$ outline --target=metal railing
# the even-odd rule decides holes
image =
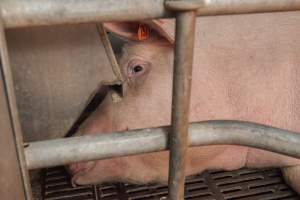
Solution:
[[[300,0],[173,0],[59,0],[43,1],[39,0],[2,0],[0,4],[2,24],[0,22],[0,42],[2,66],[1,71],[5,90],[1,94],[6,96],[8,102],[10,123],[14,134],[14,142],[19,162],[19,167],[22,178],[24,195],[20,198],[30,200],[31,195],[27,169],[46,167],[74,162],[158,151],[170,149],[169,200],[176,200],[183,199],[184,185],[185,154],[189,143],[193,145],[229,144],[245,145],[272,151],[300,158],[300,135],[287,131],[250,123],[216,121],[194,124],[189,128],[188,120],[191,80],[192,62],[195,25],[195,19],[197,15],[213,15],[247,13],[285,11],[300,10]],[[21,132],[17,109],[5,35],[5,28],[12,28],[32,26],[90,22],[123,21],[141,20],[167,17],[176,17],[176,32],[173,85],[172,125],[170,129],[166,128],[149,129],[120,133],[114,133],[107,135],[100,135],[92,139],[88,137],[81,137],[29,143],[25,149],[25,157],[24,152]],[[76,149],[81,153],[75,155],[71,149]],[[137,143],[146,145],[136,146]],[[261,140],[255,140],[259,136]],[[188,141],[188,132],[190,132]]]
[[[172,129],[169,127],[136,130],[117,133],[104,134],[100,134],[96,136],[87,136],[57,139],[49,141],[42,141],[30,143],[25,149],[26,162],[28,169],[35,169],[56,166],[65,165],[71,162],[76,162],[112,158],[114,157],[162,151],[168,149],[168,135],[172,134]],[[274,152],[281,153],[294,157],[299,157],[300,153],[300,135],[297,133],[253,123],[234,121],[208,121],[206,122],[192,123],[189,127],[189,137],[188,135],[189,146],[212,145],[224,145],[228,144],[237,145],[241,145],[258,148]]]
[[[174,17],[174,12],[171,12],[165,5],[165,0],[80,0],[53,0],[49,1],[27,0],[1,0],[0,4],[3,22],[6,28],[11,28],[44,25],[48,25],[72,23],[97,22],[114,21],[132,21],[148,19]],[[198,16],[232,14],[252,13],[265,12],[285,11],[300,10],[300,0],[182,0],[184,1],[197,2],[201,4],[201,8],[196,11]]]

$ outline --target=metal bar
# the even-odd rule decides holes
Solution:
[[[30,26],[75,23],[97,22],[114,21],[129,21],[150,19],[159,18],[173,17],[173,13],[167,10],[164,4],[165,0],[100,0],[53,0],[49,1],[33,0],[2,0],[0,6],[5,27],[8,28],[12,28]],[[284,11],[289,11],[300,10],[300,0],[203,0],[203,7],[197,10],[197,15],[201,16],[210,15],[235,14]]]
[[[98,23],[97,25],[97,29],[101,40],[103,44],[104,49],[110,63],[113,71],[119,81],[118,83],[114,81],[113,83],[109,83],[110,85],[113,84],[121,84],[121,83],[124,79],[120,70],[121,69],[116,59],[116,57],[112,47],[112,45],[108,37],[107,33],[105,29],[101,23]]]
[[[170,127],[161,127],[163,128],[145,129],[118,133],[104,134],[100,134],[96,136],[88,136],[76,137],[52,140],[29,143],[25,150],[26,162],[29,169],[34,169],[68,164],[76,162],[94,160],[146,153],[162,151],[167,150],[168,134],[170,131]],[[230,121],[209,121],[190,124],[189,131],[189,146],[212,145],[239,145],[252,147],[283,154],[297,158],[300,158],[300,134],[294,132],[248,122]]]
[[[195,11],[187,11],[185,12],[178,12],[176,19],[176,31],[174,59],[173,87],[172,108],[172,134],[169,135],[170,160],[169,165],[169,200],[180,200],[184,199],[185,168],[186,153],[188,146],[189,110],[191,91],[192,68],[193,64],[195,28],[196,16]]]
[[[24,189],[21,174],[16,148],[16,145],[12,128],[11,124],[6,95],[4,88],[3,75],[1,71],[0,76],[0,135],[0,175],[1,173],[0,180],[0,195],[1,199],[25,199]]]
[[[18,162],[17,167],[18,165],[18,171],[15,171],[15,174],[20,174],[22,188],[18,188],[24,191],[22,199],[28,200],[32,199],[31,190],[27,166],[25,162],[24,153],[22,133],[18,115],[16,100],[14,91],[14,87],[11,69],[9,59],[9,55],[6,40],[4,27],[0,16],[0,48],[1,62],[2,66],[1,67],[1,78],[3,86],[3,91],[5,98],[7,108],[7,113],[1,113],[2,117],[7,117],[8,119],[7,123],[9,123],[11,136],[12,142],[15,146],[15,155]],[[15,184],[12,184],[11,187],[15,189]],[[9,132],[4,132],[0,134],[9,134]],[[7,114],[9,116],[3,116]]]

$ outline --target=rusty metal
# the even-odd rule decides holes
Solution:
[[[53,0],[49,1],[27,0],[2,0],[0,4],[5,27],[10,28],[44,25],[79,23],[94,22],[121,21],[131,21],[169,17],[174,17],[174,13],[170,12],[165,6],[165,0],[118,0],[117,2],[110,0]],[[204,6],[197,10],[197,15],[201,16],[208,15],[240,14],[245,13],[274,12],[277,11],[292,11],[300,9],[300,0],[214,0],[204,0]]]
[[[299,196],[285,183],[279,169],[243,169],[230,172],[216,171],[209,171],[193,176],[187,178],[185,184],[185,199],[188,200],[225,200],[241,199],[254,200],[280,200],[285,199],[294,200],[298,200]],[[81,186],[73,188],[70,183],[69,176],[62,167],[58,167],[44,170],[42,178],[42,195],[44,200],[69,200],[73,199],[88,200],[134,200],[167,199],[168,190],[166,185],[155,184],[139,185],[124,183],[109,183],[98,185]]]
[[[76,162],[101,159],[130,155],[162,151],[167,149],[168,134],[171,129],[167,127],[160,128],[146,129],[107,134],[100,134],[96,136],[85,136],[36,142],[29,143],[25,150],[26,162],[29,169],[42,168],[46,167],[63,165]],[[189,132],[189,142],[190,146],[231,144],[234,145],[240,145],[253,147],[288,155],[293,157],[300,158],[300,134],[280,129],[270,127],[253,123],[233,121],[210,121],[190,124]]]
[[[196,17],[195,11],[187,11],[183,12],[181,11],[177,13],[176,20],[176,33],[175,37],[174,60],[173,87],[171,125],[172,123],[172,132],[169,136],[169,148],[170,152],[169,171],[169,195],[168,199],[173,200],[182,200],[184,196],[185,168],[186,153],[188,146],[189,111],[190,103],[192,71],[193,63]],[[182,9],[185,10],[186,6]]]
[[[31,191],[27,167],[24,156],[23,142],[22,133],[19,120],[18,113],[14,91],[14,87],[10,65],[9,56],[6,40],[5,31],[0,16],[0,53],[1,57],[0,80],[1,81],[0,86],[0,108],[1,112],[0,123],[1,132],[0,137],[0,150],[1,160],[0,165],[1,173],[0,182],[2,187],[0,190],[0,195],[2,199],[22,199],[31,200]]]

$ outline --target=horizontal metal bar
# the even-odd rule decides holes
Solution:
[[[128,21],[149,19],[160,18],[173,17],[173,14],[165,8],[165,0],[50,0],[1,0],[0,6],[5,28],[11,28],[42,25],[48,25],[72,23],[100,22],[111,21]],[[300,0],[203,0],[203,6],[197,10],[197,15],[218,15],[227,14],[250,13],[284,11],[292,11],[300,9]]]
[[[76,162],[93,160],[145,153],[162,151],[167,149],[167,140],[170,127],[164,127],[162,128],[145,129],[118,133],[104,134],[100,134],[96,136],[87,136],[59,139],[29,143],[25,150],[26,162],[29,169],[32,169],[63,165]],[[298,158],[300,158],[300,134],[280,129],[270,127],[253,123],[233,121],[209,121],[191,124],[189,128],[189,138],[190,146],[207,145],[220,145],[225,144],[240,145],[258,148]]]

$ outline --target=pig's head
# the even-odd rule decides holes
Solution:
[[[122,39],[124,42],[122,49],[116,56],[123,75],[124,81],[122,85],[123,89],[123,97],[122,101],[118,102],[113,101],[112,95],[108,95],[102,104],[92,116],[81,126],[80,131],[84,134],[93,134],[106,132],[127,130],[165,125],[169,123],[170,119],[171,99],[171,84],[173,56],[173,31],[169,31],[174,24],[156,20],[143,24],[142,28],[149,28],[149,34],[144,35],[143,38],[139,38],[140,23],[109,23],[105,24],[105,28],[114,35]]]
[[[173,22],[159,21],[144,22],[142,27],[146,33],[142,32],[142,38],[139,31],[141,27],[140,23],[109,23],[105,24],[105,28],[113,34],[124,41],[124,45],[118,55],[116,55],[124,80],[122,85],[123,89],[123,96],[122,101],[115,102],[112,97],[112,93],[109,93],[97,109],[81,126],[79,130],[79,135],[89,135],[144,128],[161,126],[170,124],[172,80],[173,50],[173,43],[174,39],[173,30],[174,26]],[[73,180],[73,184],[84,184],[83,178],[97,163],[97,169],[103,162],[107,169],[113,162],[107,164],[108,161],[92,161],[88,162],[72,164],[69,168],[74,175]],[[91,180],[86,183],[97,182]]]

